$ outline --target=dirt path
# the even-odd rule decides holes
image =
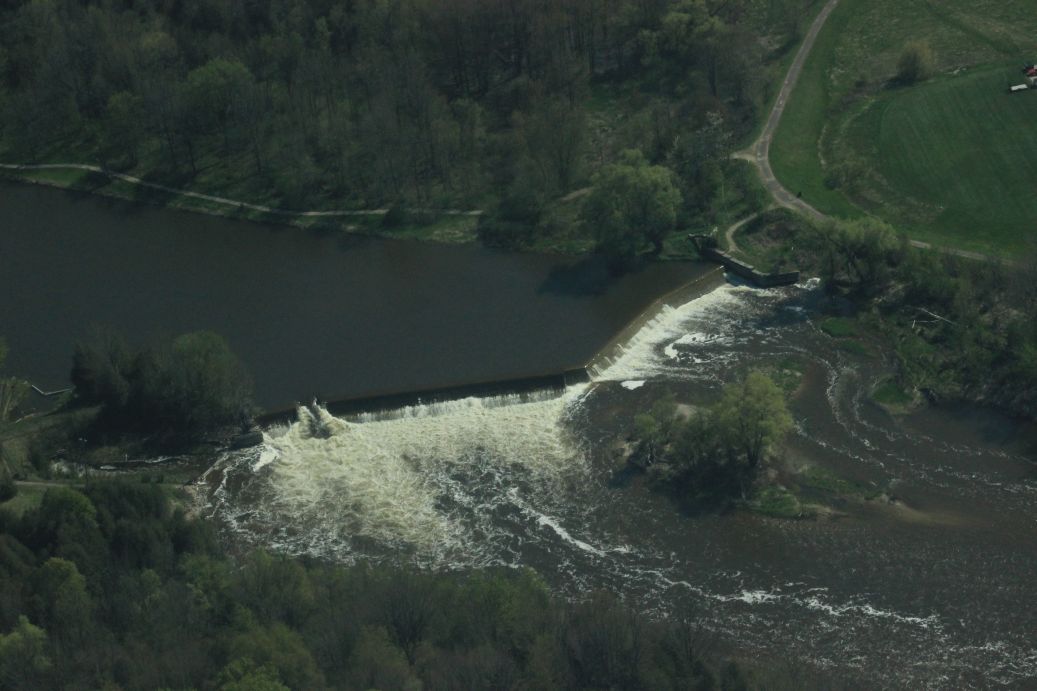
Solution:
[[[733,157],[750,162],[756,168],[764,187],[778,205],[800,213],[816,221],[823,221],[830,218],[782,185],[773,172],[769,157],[770,147],[775,133],[780,123],[789,99],[799,79],[806,61],[822,28],[840,0],[828,0],[811,25],[791,65],[763,130],[755,142],[747,149],[735,153]],[[996,257],[976,252],[936,246],[923,241],[909,240],[912,246],[978,261],[1010,264],[1014,263]],[[732,225],[726,232],[728,247],[733,251],[738,251],[734,235],[736,231],[759,214],[755,214]]]
[[[105,170],[99,166],[84,164],[60,163],[58,164],[0,164],[0,169],[15,170],[46,170],[50,169],[79,170],[97,173],[128,183],[164,192],[239,208],[277,215],[303,217],[332,217],[383,216],[388,213],[388,209],[307,211],[280,209],[212,195],[174,188],[159,184],[145,181],[137,177]],[[411,211],[434,213],[442,215],[463,216],[480,216],[484,212],[480,210],[438,209],[415,208]]]
[[[14,484],[19,487],[46,489],[62,487],[79,489],[85,487],[85,482],[72,480],[66,481],[27,480],[15,480]]]
[[[765,188],[779,205],[801,213],[815,220],[824,220],[826,216],[783,186],[773,173],[769,158],[769,152],[773,137],[779,125],[789,99],[797,83],[807,59],[820,32],[839,0],[828,0],[811,25],[789,69],[764,128],[756,141],[746,150],[735,154],[736,157],[749,161],[755,165]]]
[[[727,251],[737,253],[739,250],[736,239],[735,233],[743,227],[754,220],[767,211],[776,207],[771,206],[759,212],[755,213],[736,222],[726,229],[725,234],[726,247]]]

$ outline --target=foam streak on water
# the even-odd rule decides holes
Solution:
[[[704,625],[745,651],[804,660],[820,668],[857,669],[876,686],[920,688],[1014,684],[1037,676],[1037,649],[997,619],[1015,615],[987,596],[1018,587],[1011,579],[977,591],[953,560],[976,572],[975,578],[996,580],[1033,562],[1033,554],[1008,555],[963,541],[970,555],[942,545],[956,533],[918,534],[918,530],[951,530],[935,527],[895,529],[848,521],[832,525],[753,518],[684,518],[664,499],[610,486],[613,467],[596,445],[622,435],[634,411],[626,400],[649,400],[646,389],[678,387],[707,398],[748,367],[767,366],[788,355],[808,363],[814,375],[812,394],[796,408],[797,446],[870,477],[871,487],[902,482],[966,501],[991,501],[1031,522],[1037,482],[1005,472],[1020,456],[905,429],[869,412],[864,394],[882,373],[868,370],[870,361],[849,359],[811,324],[810,301],[819,298],[816,282],[791,288],[761,291],[729,284],[686,304],[661,311],[591,372],[593,382],[558,391],[430,403],[340,419],[319,408],[301,408],[296,423],[267,431],[263,448],[226,456],[219,464],[222,478],[211,492],[212,512],[230,530],[250,542],[346,562],[361,558],[402,561],[438,568],[533,566],[560,592],[576,595],[598,587],[613,590],[662,617],[691,601]]]
[[[237,520],[235,528],[244,535],[257,538],[270,531],[277,533],[279,546],[291,552],[350,558],[372,543],[405,550],[430,563],[459,559],[465,552],[483,552],[480,542],[496,530],[491,520],[501,498],[487,495],[485,482],[513,491],[534,492],[548,498],[586,471],[583,455],[559,423],[587,392],[584,384],[551,395],[477,398],[415,406],[385,413],[364,415],[352,422],[333,417],[324,408],[300,408],[296,424],[267,433],[262,451],[227,462],[226,474],[240,478],[257,511],[247,521]],[[228,504],[234,499],[224,494],[220,499]]]
[[[729,359],[731,354],[729,346],[737,340],[736,323],[724,317],[746,307],[741,298],[752,289],[742,286],[724,285],[709,293],[676,308],[665,306],[659,314],[650,320],[613,354],[595,367],[591,374],[594,381],[640,380],[663,376],[680,377],[695,374],[675,366],[681,361],[676,345],[702,345],[695,361],[701,364]]]

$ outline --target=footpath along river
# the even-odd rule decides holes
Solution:
[[[223,456],[204,481],[201,503],[230,539],[335,561],[376,560],[442,569],[496,566],[533,568],[557,591],[576,597],[602,587],[659,616],[689,615],[727,652],[785,670],[805,684],[817,673],[855,688],[1033,688],[1037,681],[1037,483],[1032,428],[979,409],[932,409],[894,419],[870,403],[866,392],[887,372],[881,356],[848,354],[814,326],[824,291],[806,282],[768,291],[730,284],[663,310],[630,335],[629,344],[595,367],[590,381],[557,391],[420,405],[344,419],[301,410],[299,422],[269,428],[262,447]],[[0,330],[12,348],[8,367],[53,388],[65,382],[73,341],[95,323],[113,326],[139,341],[205,328],[225,334],[255,375],[261,403],[272,408],[315,393],[333,397],[554,371],[584,362],[653,299],[710,268],[702,265],[663,265],[613,281],[596,262],[303,232],[120,204],[41,188],[0,184]],[[618,482],[612,444],[629,430],[633,415],[668,391],[689,404],[706,404],[747,369],[789,360],[806,372],[791,407],[797,425],[785,455],[789,465],[812,464],[897,501],[856,498],[842,503],[832,519],[789,521],[746,513],[688,516],[640,482]]]

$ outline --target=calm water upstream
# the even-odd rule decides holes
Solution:
[[[227,533],[247,542],[343,562],[369,559],[451,569],[485,566],[533,567],[558,591],[573,596],[604,587],[657,614],[692,612],[727,651],[749,658],[787,662],[803,680],[815,669],[860,688],[1037,688],[1037,477],[1032,430],[991,414],[968,410],[931,410],[895,420],[868,402],[866,391],[886,372],[880,357],[862,357],[839,350],[813,323],[823,292],[811,283],[765,291],[730,285],[663,312],[642,327],[623,350],[595,370],[592,382],[554,393],[467,399],[341,419],[300,409],[300,422],[268,429],[263,447],[222,457],[205,480],[205,510]],[[668,265],[608,283],[599,266],[546,257],[505,255],[482,250],[329,236],[127,206],[32,187],[0,186],[0,330],[12,345],[10,367],[54,386],[64,382],[73,340],[95,322],[115,326],[141,340],[205,327],[224,333],[253,370],[263,402],[275,406],[302,397],[412,388],[558,369],[583,361],[654,297],[703,269]],[[639,483],[617,485],[610,445],[629,430],[633,415],[668,390],[689,403],[707,402],[748,367],[769,365],[793,357],[806,364],[805,383],[791,405],[797,425],[787,451],[791,464],[817,464],[863,486],[886,489],[900,501],[850,501],[836,518],[813,521],[775,520],[745,513],[688,518]]]
[[[267,408],[286,407],[317,394],[324,399],[403,391],[555,372],[582,364],[652,300],[706,270],[698,264],[660,264],[613,281],[601,263],[549,256],[500,253],[472,246],[454,246],[315,233],[126,204],[40,187],[0,183],[0,333],[11,346],[7,369],[53,389],[66,384],[74,340],[96,325],[111,327],[140,342],[208,328],[225,336],[253,373],[260,403]]]
[[[690,612],[718,637],[721,647],[752,660],[768,659],[805,685],[817,672],[851,688],[1034,688],[1037,683],[1037,475],[1029,431],[996,415],[937,409],[895,420],[868,403],[866,392],[883,372],[882,361],[841,352],[811,321],[823,292],[810,282],[800,286],[764,291],[729,285],[663,313],[642,328],[623,352],[595,372],[593,383],[571,387],[562,396],[477,398],[345,419],[300,410],[301,422],[268,430],[263,448],[224,457],[208,475],[207,510],[231,533],[249,542],[342,562],[369,559],[414,563],[440,569],[493,565],[534,567],[556,590],[575,596],[604,587],[659,615]],[[685,518],[666,499],[637,483],[618,487],[609,444],[631,427],[631,417],[667,390],[692,403],[708,401],[747,367],[764,366],[792,357],[807,363],[806,383],[791,405],[797,425],[788,454],[791,464],[814,463],[867,487],[886,488],[900,500],[851,500],[836,518],[813,521],[777,520],[744,513]],[[326,427],[327,438],[311,435],[313,425]]]

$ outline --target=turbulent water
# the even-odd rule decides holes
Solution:
[[[867,402],[865,393],[882,371],[881,362],[844,353],[815,328],[811,316],[822,297],[814,284],[764,291],[729,285],[654,317],[618,352],[596,365],[592,382],[560,393],[461,400],[339,420],[320,408],[300,408],[297,423],[269,430],[262,448],[225,457],[210,473],[210,510],[231,532],[252,543],[344,562],[361,558],[402,561],[443,569],[485,566],[535,567],[556,590],[575,596],[597,587],[611,590],[659,615],[690,611],[736,655],[790,660],[795,675],[811,669],[884,687],[1024,687],[1037,683],[1037,476],[1013,425],[996,417],[969,411],[926,412],[896,422]],[[752,366],[773,366],[791,357],[806,365],[805,383],[792,406],[798,430],[790,445],[790,461],[820,464],[850,480],[895,494],[901,501],[856,502],[840,520],[785,521],[744,514],[684,517],[664,498],[639,485],[618,483],[609,443],[628,429],[631,417],[666,390],[691,403],[710,401],[722,385]]]

